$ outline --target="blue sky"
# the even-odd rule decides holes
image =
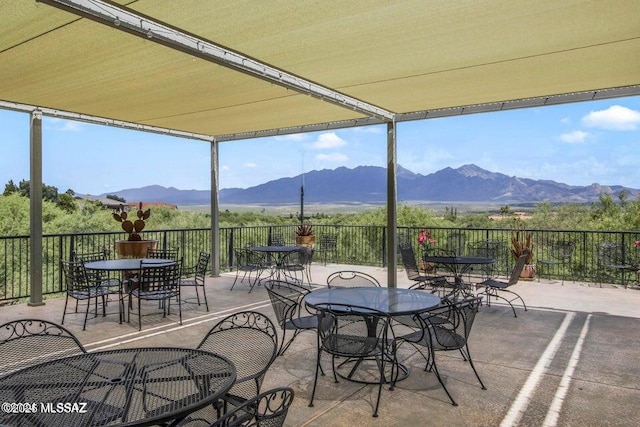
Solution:
[[[429,174],[444,168],[473,163],[487,170],[525,178],[554,180],[572,185],[617,184],[640,189],[640,96],[616,99],[402,123],[397,124],[398,164],[416,173]],[[208,190],[210,185],[210,147],[206,142],[44,117],[43,126],[43,181],[63,192],[70,188],[78,193],[98,194],[155,184],[182,189]],[[282,177],[296,176],[305,171],[364,165],[386,166],[386,126],[372,126],[350,129],[220,143],[220,188],[249,187]],[[0,183],[3,187],[12,178],[16,184],[22,179],[29,179],[29,115],[0,109]]]

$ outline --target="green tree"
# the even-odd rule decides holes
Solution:
[[[5,196],[7,196],[14,193],[17,193],[19,189],[14,183],[13,180],[9,180],[9,181],[5,186],[5,188],[3,194]]]
[[[624,189],[623,189],[619,192],[618,197],[619,198],[621,205],[623,205],[624,206],[628,198],[628,192]]]
[[[64,211],[69,213],[73,213],[78,210],[78,206],[75,198],[67,193],[62,193],[64,194],[59,195],[58,199],[57,206]]]
[[[30,214],[29,209],[29,199],[23,197],[16,192],[0,197],[0,236],[4,236],[29,235]]]
[[[512,214],[512,211],[509,205],[505,205],[501,207],[500,208],[500,215],[503,217],[507,216]]]
[[[58,202],[58,188],[54,186],[49,186],[43,183],[42,188],[42,199],[48,201],[54,202]],[[25,197],[30,197],[30,180],[21,180],[17,188],[17,192],[21,195]]]

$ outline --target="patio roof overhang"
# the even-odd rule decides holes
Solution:
[[[389,227],[395,229],[395,122],[640,94],[640,6],[636,0],[537,0],[480,0],[464,2],[409,0],[400,2],[312,1],[229,2],[218,0],[40,0],[0,2],[0,107],[40,113],[208,140],[222,141],[380,123],[388,123],[388,169]],[[299,79],[297,87],[241,69],[245,60]],[[196,50],[182,49],[166,41],[174,31],[196,39]],[[389,281],[395,283],[395,232],[388,235]],[[103,10],[100,19],[85,12],[69,11],[79,6]],[[210,45],[222,49],[217,61],[203,53]],[[224,62],[224,55],[242,55],[238,68]],[[212,191],[218,190],[214,175],[218,151],[212,150]],[[134,25],[126,25],[121,13],[133,15]],[[32,203],[32,222],[37,219],[38,206]],[[34,183],[42,181],[37,169],[31,176]],[[32,169],[38,160],[38,152],[32,158]],[[32,145],[42,143],[32,135]],[[31,227],[34,236],[41,228]]]
[[[233,2],[206,0],[160,1],[156,0],[122,0],[105,2],[224,48],[394,114],[397,121],[492,110],[636,94],[640,94],[640,6],[635,0],[599,1],[496,1],[450,2],[415,0],[396,2],[349,2],[329,0],[320,4],[311,1]],[[117,29],[115,16],[111,27],[32,0],[22,0],[0,4],[0,62],[3,68],[0,91],[2,101],[159,128],[215,137],[222,140],[376,123],[388,120],[311,96],[160,43],[160,33],[148,40]],[[76,0],[72,3],[98,4],[91,0]],[[149,27],[142,18],[140,27]]]

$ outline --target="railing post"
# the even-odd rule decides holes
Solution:
[[[388,264],[387,259],[387,253],[386,249],[387,247],[386,232],[386,228],[382,227],[381,226],[382,236],[382,266],[386,268]]]
[[[235,228],[231,227],[230,232],[228,240],[228,248],[227,246],[228,254],[228,267],[230,268],[234,266],[235,265],[234,254],[233,247],[234,249]]]

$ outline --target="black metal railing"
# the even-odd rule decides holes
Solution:
[[[606,231],[538,230],[534,229],[525,231],[532,234],[534,264],[553,256],[552,249],[557,242],[572,242],[573,254],[565,263],[544,265],[538,273],[546,278],[570,278],[576,280],[605,283],[626,284],[637,279],[636,272],[640,250],[634,243],[640,239],[640,231]],[[60,268],[60,260],[70,258],[73,251],[88,252],[103,250],[112,251],[115,241],[126,237],[125,233],[103,232],[104,233],[59,234],[43,235],[43,245],[42,286],[44,295],[64,292],[64,282]],[[337,247],[332,261],[343,264],[377,266],[386,266],[386,226],[314,225],[317,245],[323,233],[337,236]],[[469,249],[485,242],[495,245],[496,273],[508,276],[514,261],[511,252],[511,229],[461,228],[427,228],[435,241],[434,246],[462,254],[469,254]],[[29,296],[30,286],[29,235],[0,237],[0,301],[18,300]],[[222,269],[232,269],[234,265],[233,248],[270,244],[276,234],[281,235],[287,244],[294,244],[296,225],[270,226],[227,227],[220,228],[220,264]],[[159,240],[159,247],[178,248],[186,266],[195,265],[201,250],[209,251],[211,235],[210,228],[188,229],[145,231],[144,238]],[[420,227],[398,227],[398,241],[411,243],[419,255],[423,249],[416,242]],[[617,245],[620,249],[615,260],[604,259],[604,253],[599,248],[612,246]],[[613,265],[631,267],[627,269],[609,268]]]

